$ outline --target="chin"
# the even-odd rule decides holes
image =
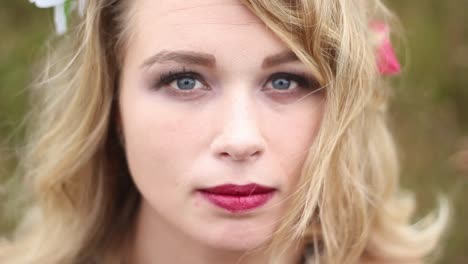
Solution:
[[[236,252],[244,252],[254,250],[260,247],[265,245],[269,241],[266,239],[253,239],[249,237],[242,239],[223,239],[222,242],[218,243],[210,243],[211,245],[210,246],[217,249],[222,250]]]
[[[207,244],[211,247],[216,248],[221,250],[234,251],[248,251],[256,249],[267,244],[270,240],[274,231],[264,228],[241,227],[233,227],[226,230],[219,232],[211,232],[211,234],[207,236],[205,235],[203,239],[205,244]],[[260,227],[263,225],[259,225]]]

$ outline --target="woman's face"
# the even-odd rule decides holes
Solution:
[[[142,209],[147,222],[166,227],[174,232],[174,236],[184,236],[211,247],[235,250],[247,250],[266,242],[285,213],[287,199],[293,192],[309,147],[313,142],[321,121],[324,97],[307,67],[252,13],[238,1],[234,0],[135,0],[131,28],[132,37],[129,41],[120,82],[120,111],[127,157],[131,175],[142,196]]]

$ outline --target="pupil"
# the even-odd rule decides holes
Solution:
[[[281,79],[277,79],[273,81],[273,86],[275,89],[279,89],[284,90],[289,88],[290,86],[290,81],[286,79],[282,78]]]
[[[184,77],[186,78],[182,78],[178,80],[177,79],[177,84],[178,88],[182,89],[183,90],[189,90],[194,88],[196,84],[196,81],[192,78]]]

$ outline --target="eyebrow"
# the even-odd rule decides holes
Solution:
[[[152,56],[145,60],[141,66],[145,68],[149,67],[154,64],[159,63],[161,64],[169,62],[174,62],[186,64],[193,64],[211,67],[215,65],[216,60],[214,56],[210,54],[200,52],[188,51],[168,51],[164,50]]]
[[[265,58],[262,64],[262,68],[269,68],[282,64],[292,62],[299,61],[297,55],[293,52],[289,50],[288,50],[272,55]]]
[[[164,50],[144,60],[141,66],[143,68],[147,68],[157,63],[162,64],[170,62],[173,62],[185,64],[199,65],[209,67],[215,66],[216,62],[214,55],[206,53],[200,52],[182,50],[178,51],[170,51]],[[265,58],[262,64],[262,68],[270,68],[281,64],[290,62],[299,61],[299,60],[295,53],[289,50],[288,50],[269,56]]]

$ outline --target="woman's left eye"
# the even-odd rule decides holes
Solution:
[[[297,74],[285,73],[277,73],[272,75],[269,79],[266,84],[266,88],[269,90],[273,90],[280,94],[282,93],[286,94],[287,93],[298,92],[302,88],[306,89],[309,87],[309,83],[308,78]]]
[[[298,83],[290,78],[286,77],[278,77],[280,78],[275,78],[270,81],[271,84],[270,84],[273,89],[280,90],[289,90],[297,88],[298,84]]]

